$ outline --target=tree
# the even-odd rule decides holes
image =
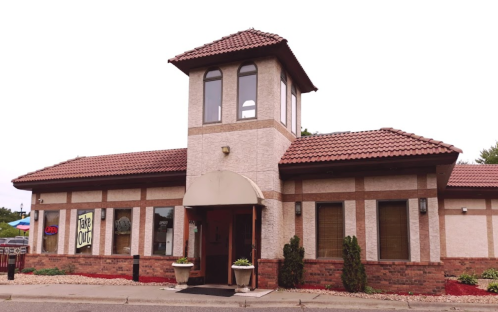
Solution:
[[[1,208],[0,209],[0,222],[4,222],[6,223],[14,221],[20,219],[19,214],[15,212],[13,212],[9,209],[3,207]]]
[[[18,235],[19,235],[19,230],[9,225],[8,223],[4,222],[0,222],[0,237],[14,237]]]
[[[306,127],[305,129],[301,131],[301,136],[309,136],[313,134],[311,133],[307,130],[307,129]]]
[[[361,292],[365,290],[366,283],[367,279],[365,270],[364,266],[361,262],[361,249],[357,241],[356,236],[348,236],[344,238],[343,245],[343,260],[344,258],[343,272],[341,276],[342,281],[345,288],[349,292]]]
[[[498,164],[498,140],[495,144],[488,149],[483,149],[480,154],[480,158],[476,159],[475,161],[480,164]]]
[[[283,249],[284,255],[284,262],[280,270],[279,279],[279,284],[284,287],[289,288],[293,288],[298,284],[302,283],[304,270],[304,255],[305,251],[303,247],[299,247],[300,238],[296,235],[290,239],[290,243],[285,245]]]

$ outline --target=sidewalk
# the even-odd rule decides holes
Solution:
[[[332,308],[398,310],[403,309],[440,311],[455,310],[478,311],[498,311],[498,305],[485,305],[454,303],[429,303],[364,299],[312,294],[308,293],[272,292],[259,298],[234,295],[230,297],[222,297],[193,294],[185,294],[170,290],[165,290],[160,286],[108,286],[86,285],[66,285],[0,285],[0,300],[51,302],[98,303],[142,305],[187,306],[232,307],[252,307],[256,308],[279,307],[293,307],[302,306],[312,308]]]

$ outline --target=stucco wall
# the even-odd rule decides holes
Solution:
[[[110,201],[121,201],[136,200],[140,200],[141,189],[119,189],[117,190],[109,190],[107,194],[107,200]]]
[[[151,256],[152,254],[153,227],[154,225],[153,223],[154,207],[146,207],[145,223],[145,227],[144,248],[144,256]]]
[[[461,210],[463,208],[461,207],[466,207],[468,210],[473,209],[486,209],[485,199],[445,199],[445,209],[457,209]]]
[[[177,186],[173,187],[166,187],[148,188],[146,194],[146,200],[165,199],[174,199],[183,198],[183,197],[185,193],[185,187],[183,186]]]
[[[288,202],[284,202],[283,205],[283,215],[284,223],[283,236],[284,244],[288,242],[296,233],[295,226],[295,207],[294,203]]]
[[[58,237],[58,246],[57,253],[60,254],[64,254],[65,239],[66,225],[66,214],[67,210],[60,210],[59,212],[59,216]]]
[[[295,181],[291,180],[288,180],[283,182],[283,194],[294,194],[295,192]]]
[[[438,206],[438,202],[437,198],[428,198],[428,204],[429,228],[429,232],[430,242],[429,240],[430,248],[430,262],[440,262],[440,234],[439,223]]]
[[[352,200],[349,200],[344,202],[344,206],[345,230],[345,236],[356,236],[356,227],[357,229],[356,220],[356,201]]]
[[[354,178],[338,178],[336,179],[321,179],[303,180],[303,193],[322,193],[345,192],[355,192],[355,182]]]
[[[173,234],[174,238],[173,247],[173,256],[182,257],[184,256],[183,253],[184,226],[185,210],[184,206],[175,206],[174,213],[174,230]]]
[[[487,235],[486,216],[470,215],[446,215],[445,218],[446,242],[446,249],[447,257],[488,257],[488,244]]]
[[[36,195],[37,194],[33,193],[31,195],[31,205],[37,204],[36,203]]]
[[[316,215],[315,202],[302,202],[303,232],[303,246],[305,250],[305,259],[316,259]]]
[[[101,221],[102,223],[101,217],[102,209],[97,207],[94,211],[93,232],[92,251],[92,255],[99,255],[100,253],[100,249]]]
[[[96,190],[92,191],[78,191],[72,192],[72,202],[74,203],[89,202],[101,202],[102,200],[102,191],[100,190]]]
[[[417,175],[403,175],[401,176],[383,176],[365,177],[364,183],[366,191],[378,191],[401,190],[417,190]]]
[[[57,192],[55,193],[44,193],[40,194],[40,199],[43,199],[43,204],[49,204],[66,203],[67,201],[67,193],[65,192]]]
[[[73,255],[75,254],[76,239],[77,215],[77,209],[71,209],[70,212],[69,234],[69,241],[68,254]]]
[[[284,221],[282,203],[276,200],[265,200],[265,207],[262,211],[261,248],[261,258],[266,259],[272,259],[281,258],[283,254],[282,246],[283,248],[283,219]]]
[[[131,255],[137,255],[139,251],[138,249],[139,247],[139,239],[143,239],[140,235],[140,207],[134,207],[132,210],[132,222],[131,243],[131,247],[130,251]]]
[[[498,199],[492,199],[491,202],[491,208],[494,209],[498,209]]]
[[[409,227],[408,232],[409,230],[410,254],[410,261],[416,262],[420,262],[420,239],[419,216],[418,199],[409,199],[408,202],[409,216],[408,214],[409,222]]]
[[[366,260],[373,261],[378,261],[378,247],[377,224],[376,200],[365,200],[365,225],[366,247]]]
[[[112,208],[107,208],[106,211],[107,216],[106,217],[105,238],[105,245],[104,254],[107,255],[111,255],[112,253],[113,233],[114,209]]]
[[[40,209],[39,214],[38,222],[37,233],[36,252],[39,253],[43,252],[42,251],[42,243],[44,226],[43,222],[44,218],[44,211]]]

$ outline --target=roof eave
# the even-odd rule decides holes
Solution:
[[[285,40],[277,44],[276,44],[224,53],[201,57],[184,60],[169,59],[168,62],[174,65],[188,76],[191,70],[196,68],[216,66],[224,63],[237,62],[258,58],[272,56],[277,57],[289,73],[296,83],[301,93],[306,93],[319,90],[314,86],[309,77],[299,63],[297,59],[288,46]]]
[[[177,185],[185,184],[186,175],[186,171],[173,171],[175,172],[152,173],[143,174],[123,175],[96,177],[59,179],[38,181],[13,182],[13,186],[18,189],[23,190],[35,191],[40,190],[61,190],[85,188],[86,189],[112,187],[120,188],[134,185],[143,184],[145,187],[155,185]]]

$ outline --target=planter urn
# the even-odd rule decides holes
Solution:
[[[175,273],[175,277],[177,284],[174,289],[185,289],[188,287],[187,284],[189,278],[190,272],[193,266],[193,263],[184,264],[174,263],[172,265],[174,269]]]
[[[234,270],[237,287],[234,292],[241,293],[246,293],[250,291],[248,287],[250,281],[251,273],[252,273],[254,268],[255,268],[253,265],[249,266],[242,266],[232,265],[232,269]]]

